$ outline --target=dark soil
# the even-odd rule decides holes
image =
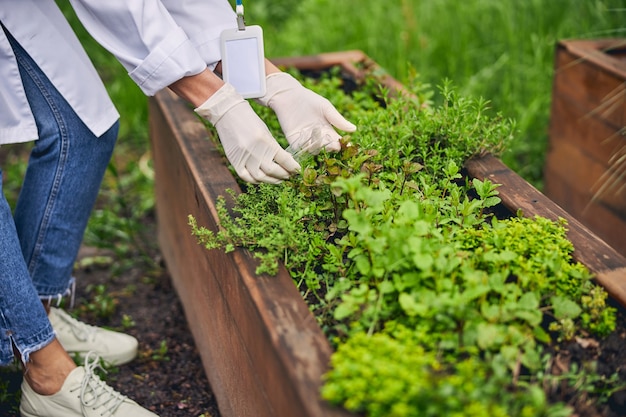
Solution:
[[[134,321],[133,326],[123,330],[139,339],[139,357],[131,363],[110,369],[103,377],[111,386],[162,417],[190,416],[195,417],[219,417],[220,413],[191,334],[186,323],[184,312],[165,268],[149,268],[148,274],[141,268],[129,269],[113,276],[110,269],[120,260],[113,259],[112,263],[99,266],[82,267],[76,270],[77,288],[74,309],[66,309],[71,313],[76,314],[86,323],[121,330],[124,314]],[[0,383],[11,383],[9,398],[0,396],[0,417],[19,417],[18,407],[21,372],[16,368],[0,369]],[[100,305],[95,289],[97,285],[104,285],[108,296],[112,297],[115,307],[112,315],[105,319],[98,313]],[[94,259],[98,256],[108,257],[112,254],[92,248],[83,248],[78,259]],[[158,250],[151,254],[156,264],[160,263]],[[95,307],[95,312],[89,310]]]
[[[613,304],[618,310],[616,330],[604,339],[586,338],[578,338],[561,346],[559,351],[555,352],[552,368],[552,375],[560,375],[566,373],[573,363],[580,367],[595,366],[597,373],[603,377],[606,381],[592,381],[581,378],[567,382],[563,381],[546,388],[551,402],[561,401],[567,403],[574,408],[575,412],[572,417],[626,417],[626,317],[624,309],[620,306]],[[617,389],[605,389],[609,384],[605,383],[613,376],[619,376],[620,381],[617,385]],[[595,386],[596,395],[590,394],[583,387],[586,386]],[[597,399],[598,394],[607,398],[602,404],[598,404]],[[572,385],[576,385],[576,392],[572,389]]]

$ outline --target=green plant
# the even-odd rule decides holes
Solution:
[[[461,167],[466,159],[487,152],[500,153],[512,135],[514,123],[488,112],[487,102],[460,97],[449,83],[441,89],[445,99],[440,106],[421,106],[428,94],[416,80],[411,86],[414,95],[395,99],[375,95],[376,88],[364,96],[341,95],[332,73],[315,81],[303,80],[309,87],[331,96],[348,118],[357,121],[360,130],[342,140],[342,150],[336,154],[323,153],[303,159],[301,175],[280,185],[244,185],[245,191],[219,200],[220,229],[216,232],[199,227],[192,216],[189,220],[193,232],[208,249],[247,247],[259,260],[258,273],[274,273],[279,262],[285,264],[336,350],[322,395],[331,402],[368,415],[464,415],[470,408],[473,415],[563,416],[572,411],[559,401],[549,402],[544,388],[545,348],[580,335],[609,333],[615,327],[615,310],[606,306],[606,292],[592,283],[589,271],[571,260],[572,246],[566,237],[566,223],[542,218],[496,217],[494,209],[500,202],[496,184],[464,177]],[[586,367],[584,379],[592,385],[606,382]],[[276,122],[268,116],[268,124],[280,135]]]
[[[135,267],[140,262],[148,268],[157,268],[156,263],[150,258],[148,248],[153,242],[147,238],[143,219],[150,214],[154,208],[153,183],[151,172],[141,168],[141,162],[132,161],[127,163],[124,171],[119,171],[115,163],[110,163],[107,172],[99,198],[101,202],[94,210],[90,218],[84,239],[86,244],[111,250],[116,256],[117,262],[110,264],[113,274],[120,270]],[[127,256],[132,253],[137,256]]]
[[[150,354],[151,359],[155,361],[169,361],[170,359],[168,355],[167,356],[168,351],[167,342],[166,340],[162,340],[156,350],[152,350]]]
[[[80,307],[92,313],[101,318],[109,318],[114,312],[118,301],[110,294],[105,284],[89,284],[86,289],[89,294],[90,294],[91,298],[88,302]]]
[[[340,346],[332,359],[333,370],[328,376],[321,395],[331,401],[340,403],[348,410],[373,416],[413,417],[424,416],[482,416],[486,417],[519,415],[524,416],[570,416],[570,410],[562,405],[548,405],[545,393],[538,386],[532,386],[529,390],[505,389],[511,385],[510,377],[477,356],[466,356],[453,361],[421,346],[421,342],[414,332],[402,326],[396,326],[391,330],[369,336],[359,333]],[[359,363],[369,363],[371,366],[354,366]]]
[[[122,317],[122,322],[121,324],[124,329],[128,329],[134,327],[136,323],[135,322],[132,318],[132,317],[126,314],[123,314]]]
[[[2,409],[6,411],[10,411],[16,415],[19,413],[19,405],[21,394],[19,387],[19,384],[22,378],[22,372],[17,363],[12,366],[0,368],[0,404],[2,404]]]

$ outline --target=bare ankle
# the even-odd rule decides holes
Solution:
[[[51,395],[57,393],[61,388],[65,380],[71,371],[76,368],[75,364],[57,340],[56,339],[48,345],[30,355],[30,360],[25,366],[24,378],[32,389],[37,393],[41,395]]]

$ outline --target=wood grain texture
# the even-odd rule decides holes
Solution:
[[[626,255],[626,161],[621,164],[622,168],[616,162],[620,156],[626,155],[626,39],[607,39],[603,40],[571,40],[559,42],[555,50],[555,66],[549,132],[549,146],[544,169],[544,193],[592,230],[620,253]]]
[[[276,277],[255,276],[255,262],[248,252],[241,249],[227,255],[220,250],[209,251],[199,245],[187,224],[187,215],[192,214],[201,226],[217,231],[218,218],[215,204],[218,196],[226,195],[226,189],[239,190],[222,157],[210,140],[205,127],[182,101],[167,91],[162,91],[150,100],[150,124],[155,173],[159,243],[202,359],[205,370],[224,417],[306,416],[347,416],[346,412],[332,408],[318,398],[322,374],[326,371],[331,351],[329,344],[287,272],[283,268]]]

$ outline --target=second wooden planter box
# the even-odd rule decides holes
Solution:
[[[255,276],[256,263],[246,250],[226,254],[219,250],[209,251],[198,244],[187,223],[188,215],[193,215],[201,226],[217,231],[218,218],[215,201],[229,189],[240,190],[225,161],[208,136],[207,130],[188,105],[168,91],[162,91],[150,100],[150,125],[156,189],[159,243],[202,360],[203,364],[223,417],[298,417],[349,416],[347,412],[330,406],[320,399],[319,391],[332,351],[328,342],[286,270],[282,267],[277,276]],[[513,213],[521,209],[526,216],[540,215],[553,219],[564,216],[570,223],[569,239],[575,244],[575,257],[590,268],[612,296],[621,302],[626,299],[626,260],[581,224],[505,166],[496,158],[487,156],[467,162],[466,168],[470,176],[500,184],[500,198]],[[347,77],[354,77],[376,68],[376,64],[359,50],[313,56],[274,60],[279,65],[296,67],[302,70],[320,70],[339,65]],[[400,84],[389,76],[383,79],[393,88],[401,88]]]
[[[550,144],[544,171],[545,193],[622,254],[626,256],[626,136],[626,43],[626,39],[607,39],[603,40],[572,40],[562,41],[556,46],[554,83],[553,87],[549,136]]]

